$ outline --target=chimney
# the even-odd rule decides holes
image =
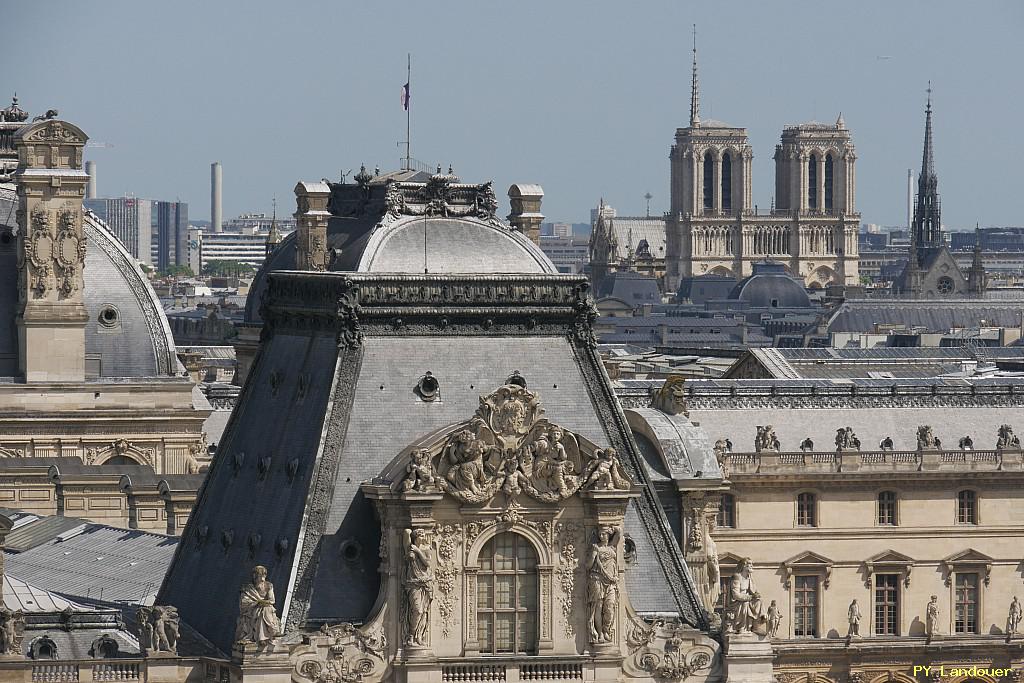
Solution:
[[[18,267],[18,287],[21,294],[16,321],[19,337],[19,368],[27,382],[82,382],[85,376],[85,329],[88,318],[83,299],[85,252],[83,202],[89,177],[82,169],[83,149],[88,138],[78,127],[64,121],[52,119],[33,123],[18,130],[13,139],[20,163],[14,176],[18,185],[18,252],[25,255]]]
[[[542,187],[536,184],[513,184],[508,191],[511,207],[511,212],[507,218],[512,226],[526,235],[530,240],[539,245],[540,226],[545,216],[540,211],[544,193]]]
[[[220,162],[214,162],[211,166],[211,228],[213,233],[221,233],[223,229],[222,226],[222,168]]]
[[[94,199],[98,197],[97,186],[96,163],[93,161],[87,161],[85,164],[85,168],[86,172],[89,177],[85,198],[88,199]]]
[[[326,271],[327,251],[326,247],[327,237],[327,223],[330,215],[326,208],[330,193],[330,187],[324,182],[309,182],[299,181],[294,190],[296,197],[297,209],[296,213],[297,251],[296,267],[300,270]]]

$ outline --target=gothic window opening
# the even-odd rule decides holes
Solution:
[[[480,651],[485,654],[534,654],[537,648],[538,592],[537,554],[527,538],[512,532],[504,532],[489,540],[482,550],[479,559],[480,568],[477,581],[478,605],[477,614]]]
[[[723,153],[721,165],[721,186],[722,210],[727,212],[731,210],[731,189],[732,184],[731,171],[731,159],[729,153]]]
[[[735,497],[731,494],[723,494],[721,498],[721,503],[716,522],[717,526],[723,528],[735,528]]]
[[[818,576],[794,576],[794,637],[817,637],[818,633],[817,625],[818,619]]]
[[[895,492],[891,491],[884,491],[878,494],[878,525],[894,526],[897,525],[897,517],[896,513],[897,503],[897,497]]]
[[[824,208],[827,210],[833,210],[833,158],[831,154],[827,154],[825,158],[824,169]]]
[[[955,615],[954,632],[958,634],[969,634],[978,633],[978,608],[979,602],[978,573],[957,573],[955,583]]]
[[[968,524],[975,525],[978,523],[977,518],[977,500],[976,493],[971,490],[963,490],[957,493],[957,522],[961,524]]]
[[[800,493],[797,497],[797,525],[802,526],[813,527],[817,526],[816,513],[816,495],[813,493],[806,492]]]
[[[705,153],[703,160],[703,207],[708,213],[713,209],[714,191],[714,163],[712,153],[709,151]]]
[[[812,209],[818,209],[817,167],[817,156],[812,154],[809,159],[808,164],[808,207]]]
[[[899,635],[898,622],[899,588],[900,575],[895,574],[877,574],[875,578],[875,604],[874,635]]]

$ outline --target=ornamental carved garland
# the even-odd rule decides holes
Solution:
[[[30,222],[29,237],[25,245],[25,258],[29,266],[29,287],[36,299],[44,297],[51,286],[52,262],[54,243],[51,227],[51,217],[49,212],[41,206],[37,206],[32,209]]]
[[[82,288],[82,270],[86,253],[86,243],[80,228],[80,213],[71,205],[66,205],[57,211],[56,235],[53,228],[51,212],[38,204],[31,212],[28,234],[24,248],[24,260],[28,265],[28,288],[36,298],[44,298],[56,283],[58,299],[68,299]]]
[[[667,681],[681,681],[700,671],[708,669],[712,666],[715,653],[708,645],[696,643],[692,640],[692,634],[687,632],[680,624],[659,619],[649,623],[634,614],[630,620],[630,627],[627,633],[627,644],[629,655],[623,667],[631,674],[645,673],[658,680]]]
[[[385,667],[387,639],[382,629],[369,626],[358,628],[349,622],[334,626],[323,625],[318,634],[311,637],[309,646],[296,654],[292,680],[314,683],[363,683],[364,678],[377,679]]]
[[[423,493],[441,491],[464,503],[478,503],[490,500],[500,490],[510,497],[522,493],[542,502],[556,503],[584,490],[622,491],[631,489],[632,483],[623,470],[615,450],[584,447],[576,435],[542,417],[544,412],[537,394],[518,384],[506,384],[488,395],[480,397],[480,404],[473,418],[449,436],[439,449],[417,449],[411,452],[405,476],[397,485],[398,490]]]
[[[455,607],[454,603],[456,584],[460,571],[456,556],[457,547],[461,544],[461,528],[457,525],[448,524],[436,526],[434,532],[434,541],[437,549],[438,561],[435,573],[438,588],[442,594],[439,603],[439,613],[441,620],[442,636],[446,638],[450,636],[451,628],[455,622]]]
[[[573,626],[573,605],[575,582],[575,575],[579,560],[576,554],[576,541],[581,535],[583,531],[583,525],[574,522],[556,524],[556,532],[559,542],[560,561],[556,573],[558,577],[561,590],[559,599],[564,625],[564,633],[567,638],[572,638],[576,632]]]

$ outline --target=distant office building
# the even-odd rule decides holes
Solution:
[[[559,236],[541,236],[540,241],[541,249],[555,265],[560,273],[582,273],[588,261],[589,241],[588,237],[567,235]]]
[[[152,231],[153,201],[129,197],[121,198],[104,198],[88,199],[84,201],[85,208],[91,210],[99,216],[135,259],[149,266],[153,266],[152,251]]]
[[[259,232],[265,235],[269,232],[272,222],[276,222],[277,230],[282,234],[287,234],[295,230],[296,222],[294,218],[288,217],[276,217],[271,214],[263,213],[242,213],[238,217],[223,222],[223,232]]]
[[[263,264],[267,250],[266,245],[269,233],[252,231],[215,233],[199,229],[192,229],[190,233],[190,267],[198,274],[210,261],[235,261],[250,265],[256,270]]]
[[[183,202],[155,201],[154,205],[152,230],[153,234],[153,262],[159,270],[164,270],[172,266],[188,266],[188,204]]]
[[[557,237],[568,237],[572,235],[573,231],[572,224],[568,223],[552,223],[552,236]]]

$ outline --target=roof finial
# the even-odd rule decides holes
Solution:
[[[690,127],[699,127],[700,123],[699,112],[699,89],[697,63],[696,32],[696,25],[693,23],[693,53],[692,76],[691,104],[690,121]]]
[[[932,90],[931,86],[931,82],[929,79],[928,83],[927,94],[927,101],[926,112],[929,113],[931,112],[931,96]]]

